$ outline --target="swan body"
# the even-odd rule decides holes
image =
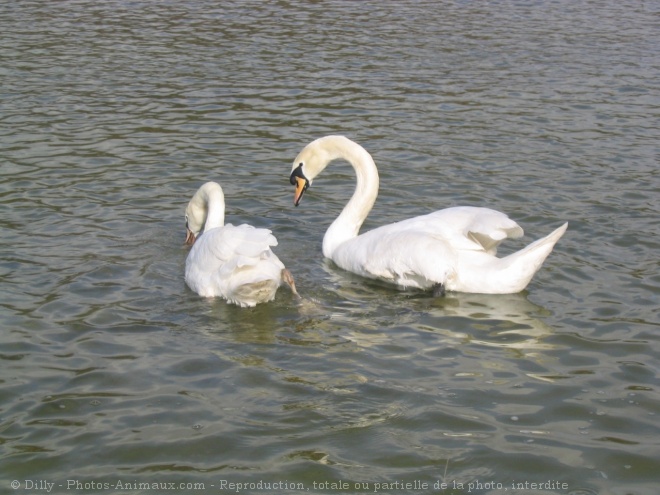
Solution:
[[[270,230],[255,227],[245,224],[237,226],[230,224],[224,224],[225,203],[222,188],[216,182],[207,182],[198,189],[186,208],[186,223],[187,229],[186,244],[193,245],[186,260],[185,277],[186,284],[196,293],[205,297],[222,297],[231,303],[246,307],[273,300],[277,290],[283,281],[289,284],[293,293],[297,294],[292,276],[270,248],[278,243]]]
[[[297,206],[315,177],[323,171],[329,163],[337,159],[345,159],[356,171],[357,183],[355,192],[341,213],[328,229],[323,239],[323,254],[334,261],[339,267],[365,277],[379,279],[406,288],[445,290],[461,292],[499,294],[520,292],[526,287],[567,228],[567,222],[545,237],[502,259],[496,256],[498,245],[507,238],[520,238],[523,234],[522,228],[503,213],[488,208],[476,207],[453,207],[383,226],[359,235],[359,230],[377,198],[379,180],[376,166],[370,154],[358,144],[342,136],[326,136],[307,145],[294,160],[290,180],[297,187],[293,202]]]

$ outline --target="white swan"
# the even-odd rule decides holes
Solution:
[[[296,187],[294,202],[296,207],[313,180],[333,160],[344,159],[352,165],[356,172],[357,184],[354,194],[339,216],[328,229],[323,240],[323,254],[342,268],[360,275],[393,283],[399,286],[426,289],[433,288],[440,295],[446,290],[462,292],[499,294],[520,292],[525,288],[567,228],[567,222],[547,236],[504,258],[495,257],[497,247],[505,238],[517,238],[523,235],[523,229],[504,214],[488,208],[472,207],[453,207],[383,226],[358,236],[358,231],[375,202],[378,192],[379,179],[376,166],[371,156],[363,147],[343,136],[326,136],[307,145],[294,160],[290,180]]]
[[[207,182],[198,189],[186,208],[186,244],[193,246],[186,260],[185,279],[188,286],[199,295],[206,297],[223,297],[229,302],[245,307],[273,300],[277,290],[283,281],[289,285],[293,293],[297,294],[292,276],[275,254],[269,248],[278,244],[270,230],[253,227],[245,224],[237,226],[230,224],[224,225],[225,203],[221,186],[214,182]]]

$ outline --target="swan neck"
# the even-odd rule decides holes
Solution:
[[[207,231],[224,225],[225,210],[224,197],[218,197],[218,195],[212,195],[208,197],[206,204],[207,214],[206,221],[204,225],[204,230]]]
[[[332,159],[340,158],[349,162],[356,172],[356,188],[351,198],[335,221],[331,225],[324,236],[323,247],[324,256],[331,258],[337,247],[349,240],[358,236],[359,230],[372,208],[378,195],[379,181],[378,171],[371,155],[364,148],[351,141],[347,140],[340,143]]]

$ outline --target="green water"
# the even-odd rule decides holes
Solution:
[[[0,361],[0,493],[301,493],[572,494],[656,495],[660,480],[658,432],[660,185],[660,71],[658,9],[652,2],[330,2],[84,1],[3,3],[0,7]],[[380,196],[363,229],[456,205],[488,206],[508,213],[527,233],[503,249],[505,255],[567,221],[570,227],[526,292],[497,296],[403,292],[345,273],[321,258],[322,234],[353,193],[353,170],[339,164],[326,170],[296,209],[288,178],[293,158],[309,141],[329,133],[346,134],[372,152],[381,176]],[[219,181],[225,189],[228,222],[271,228],[280,242],[275,251],[293,273],[304,300],[300,304],[282,289],[273,303],[247,310],[197,297],[182,282],[185,259],[183,210],[194,190],[207,179]]]

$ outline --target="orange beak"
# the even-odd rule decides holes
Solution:
[[[298,206],[299,203],[302,198],[303,194],[307,187],[307,180],[301,177],[295,177],[296,183],[296,187],[294,197],[294,206]]]
[[[196,239],[195,235],[193,233],[190,229],[186,228],[186,234],[185,245],[192,246],[194,243]]]

